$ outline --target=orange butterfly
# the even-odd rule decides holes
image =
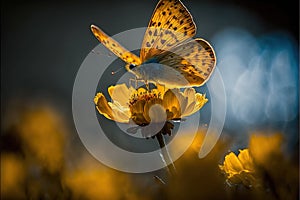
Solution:
[[[208,80],[214,69],[216,64],[216,58],[215,53],[211,45],[205,40],[200,38],[192,39],[196,32],[196,26],[190,13],[180,0],[160,0],[155,9],[148,26],[142,44],[139,57],[127,50],[116,41],[104,33],[101,29],[94,25],[90,25],[93,33],[99,41],[116,55],[127,63],[126,69],[136,75],[137,78],[147,81],[161,84],[169,88],[182,87],[201,86]]]

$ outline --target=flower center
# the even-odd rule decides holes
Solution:
[[[161,99],[161,93],[159,92],[155,89],[151,90],[147,90],[143,88],[139,88],[136,92],[134,92],[130,98],[129,103],[129,107],[133,106],[135,104],[140,101],[144,101],[147,102],[153,99]]]

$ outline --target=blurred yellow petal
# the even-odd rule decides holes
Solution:
[[[276,156],[282,155],[282,145],[283,139],[282,134],[277,133],[279,134],[268,135],[262,134],[252,134],[250,138],[249,144],[249,148],[250,152],[253,157],[253,158],[257,164],[263,165],[266,167],[272,159],[278,157]]]
[[[128,199],[133,200],[140,199],[135,185],[131,182],[130,175],[125,173],[122,173],[104,166],[90,156],[87,155],[81,158],[79,157],[78,163],[74,165],[68,170],[63,173],[61,182],[66,191],[69,195],[68,198],[61,198],[64,199],[82,199],[101,200]]]
[[[66,129],[64,125],[64,121],[60,116],[54,109],[49,106],[43,105],[36,105],[35,107],[27,110],[21,118],[19,122],[18,131],[22,140],[22,144],[26,152],[30,158],[35,160],[38,164],[44,167],[51,173],[55,173],[61,169],[63,165],[64,156],[65,136]]]
[[[11,154],[1,154],[1,199],[25,199],[25,189],[24,191],[25,177],[26,173],[24,168],[24,164],[22,160],[22,159],[15,155]]]

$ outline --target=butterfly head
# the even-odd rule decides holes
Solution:
[[[134,71],[137,66],[137,65],[129,63],[128,64],[127,63],[125,67],[127,71]]]

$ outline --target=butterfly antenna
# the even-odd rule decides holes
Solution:
[[[122,67],[116,70],[117,71],[112,71],[111,74],[114,75],[121,71],[124,67]]]
[[[102,52],[92,50],[92,53],[102,56],[100,55],[104,56],[102,55],[110,57],[113,55],[110,53],[100,53]]]

